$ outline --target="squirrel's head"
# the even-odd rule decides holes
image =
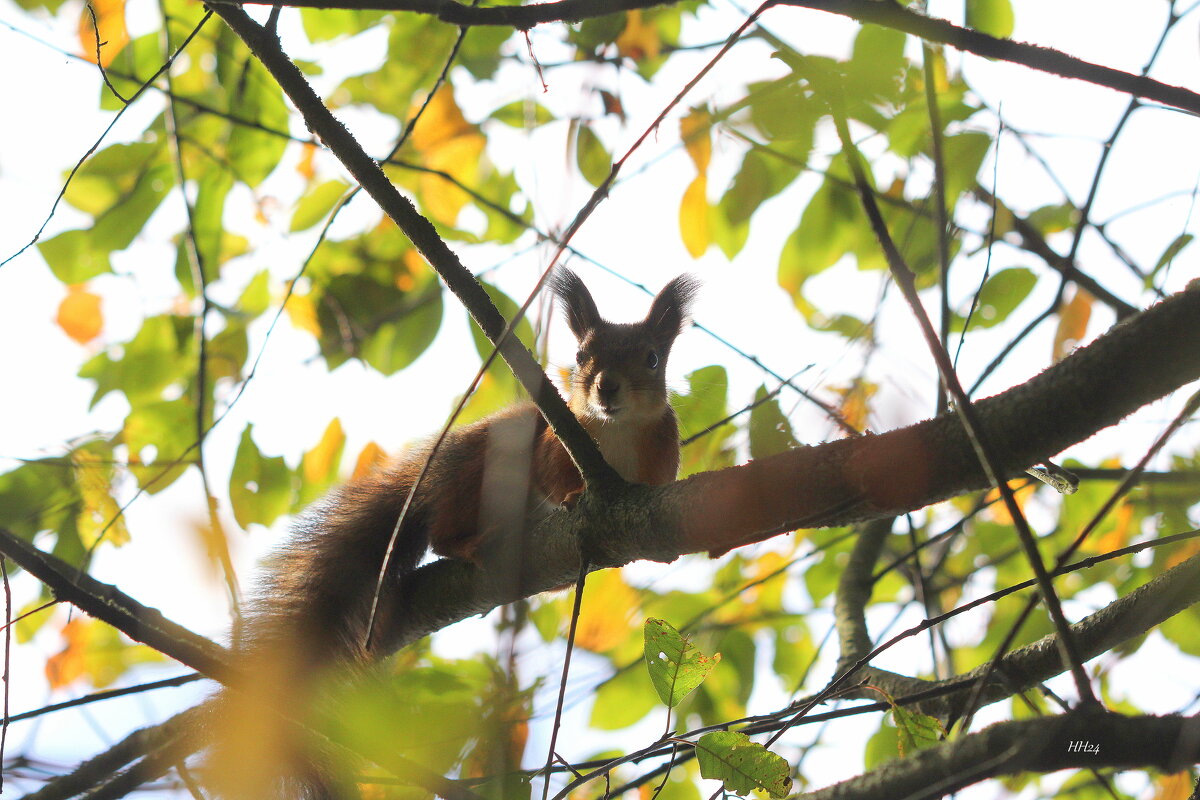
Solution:
[[[654,299],[645,319],[634,323],[611,323],[602,318],[590,293],[580,278],[570,270],[559,267],[551,283],[552,291],[563,303],[568,324],[578,343],[576,366],[571,378],[569,402],[573,412],[583,420],[596,419],[604,421],[655,419],[662,417],[667,401],[665,368],[674,341],[689,321],[688,312],[700,282],[690,275],[680,275],[667,284]]]

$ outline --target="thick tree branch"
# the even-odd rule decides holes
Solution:
[[[1077,79],[1200,114],[1200,94],[1184,88],[1085,61],[1050,48],[995,37],[936,18],[921,14],[895,3],[872,0],[778,0],[775,4],[815,9],[896,29],[930,42],[948,45],[961,51],[1014,63],[1062,77]],[[300,7],[371,9],[409,11],[431,15],[444,22],[459,26],[502,26],[525,30],[549,22],[572,22],[633,9],[671,4],[658,0],[561,0],[517,6],[472,6],[452,0],[289,0],[282,5]],[[220,5],[238,0],[217,0],[209,4],[223,16]],[[256,0],[264,4],[276,4],[268,0]]]
[[[957,415],[945,415],[899,430],[801,448],[727,469],[702,473],[663,487],[631,486],[603,504],[585,497],[573,512],[557,511],[532,530],[524,544],[526,571],[520,586],[497,580],[469,564],[440,561],[417,570],[407,579],[404,603],[408,613],[385,638],[390,647],[400,647],[456,621],[573,580],[579,561],[573,530],[588,518],[604,532],[606,549],[596,567],[615,566],[643,558],[667,562],[685,553],[726,550],[796,529],[842,525],[901,514],[986,485],[986,479]],[[1200,329],[1200,288],[1176,295],[1133,317],[1034,378],[999,395],[974,403],[983,429],[996,447],[1005,476],[1014,476],[1190,382],[1200,377],[1200,349],[1194,345]]]
[[[865,774],[815,792],[801,795],[804,800],[925,800],[941,797],[991,777],[1027,772],[1048,772],[1071,768],[1154,768],[1173,773],[1200,761],[1200,717],[1152,716],[1129,717],[1106,713],[1073,713],[1060,716],[998,723],[967,737],[894,761]]]
[[[166,618],[156,609],[145,606],[111,585],[96,580],[81,570],[39,549],[5,529],[0,528],[0,552],[49,587],[56,598],[74,605],[89,615],[105,621],[134,640],[144,643],[201,673],[227,682],[233,674],[228,653],[224,648]]]

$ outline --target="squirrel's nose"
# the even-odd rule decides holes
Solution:
[[[597,393],[602,404],[606,406],[611,405],[616,399],[620,389],[620,381],[606,375],[602,375],[597,382]]]

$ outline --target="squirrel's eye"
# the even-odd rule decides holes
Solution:
[[[646,363],[647,368],[654,369],[658,366],[659,360],[658,354],[653,349],[647,352]]]
[[[582,349],[578,349],[576,353],[576,362],[578,365],[582,365],[586,359],[586,355]]]

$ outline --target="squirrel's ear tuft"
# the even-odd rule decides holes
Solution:
[[[666,285],[655,298],[644,323],[649,327],[656,339],[670,341],[674,339],[690,321],[690,311],[694,298],[700,287],[700,280],[689,274],[681,274]]]
[[[550,289],[559,300],[563,303],[568,325],[577,340],[582,340],[588,332],[595,330],[602,321],[592,296],[581,279],[573,271],[559,266],[550,282]]]

